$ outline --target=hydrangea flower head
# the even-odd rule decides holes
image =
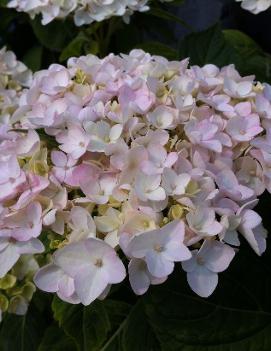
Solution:
[[[144,12],[149,10],[148,0],[109,0],[65,0],[61,1],[57,0],[34,0],[30,1],[26,0],[12,0],[8,3],[8,7],[14,8],[18,11],[28,13],[33,19],[37,14],[42,14],[42,24],[45,25],[49,23],[56,18],[64,18],[73,13],[75,25],[80,26],[86,24],[90,24],[95,21],[100,22],[113,16],[122,16],[125,22],[129,22],[129,18],[135,11]],[[168,2],[173,0],[165,0]]]
[[[133,50],[130,54],[118,56],[111,54],[102,59],[92,55],[69,59],[67,66],[51,65],[48,69],[35,73],[29,89],[21,90],[19,105],[9,117],[0,121],[0,275],[4,280],[26,256],[37,254],[42,256],[45,265],[39,268],[34,279],[36,286],[46,292],[55,293],[64,301],[87,305],[107,294],[111,285],[120,283],[126,276],[125,262],[127,262],[129,279],[133,291],[140,295],[145,293],[151,285],[163,283],[177,266],[183,267],[192,290],[202,297],[208,297],[218,285],[218,273],[226,270],[244,239],[259,256],[265,251],[267,234],[255,209],[259,196],[266,190],[271,192],[271,102],[270,85],[254,83],[254,77],[241,77],[232,65],[220,69],[213,65],[188,67],[188,59],[179,62],[148,54],[141,50]],[[3,306],[3,311],[11,304],[10,311],[25,312],[29,299],[10,297]],[[42,252],[46,242],[46,255]]]

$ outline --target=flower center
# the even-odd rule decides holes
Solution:
[[[164,249],[161,245],[157,244],[154,245],[154,250],[159,253],[163,251]]]
[[[197,260],[198,265],[204,265],[204,260],[200,255],[199,257],[198,255]]]
[[[96,267],[101,268],[103,266],[103,262],[102,259],[97,259],[94,264]]]

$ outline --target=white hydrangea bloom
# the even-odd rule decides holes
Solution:
[[[241,2],[241,7],[244,9],[249,11],[254,14],[258,14],[266,10],[270,7],[271,7],[271,0],[236,0],[237,2]]]
[[[42,14],[42,24],[45,25],[49,23],[56,18],[64,18],[70,14],[74,14],[74,21],[77,26],[80,26],[85,24],[89,24],[95,21],[99,22],[114,16],[122,16],[125,22],[129,22],[130,16],[136,11],[143,12],[149,10],[148,0],[30,0],[12,0],[8,3],[8,7],[13,8],[20,12],[26,12],[33,18],[38,14]],[[173,0],[161,0],[161,2],[169,2]]]
[[[1,114],[0,125],[7,123],[11,115],[17,107],[18,105],[19,98],[24,87],[29,87],[31,83],[32,78],[32,74],[30,70],[25,66],[25,64],[17,60],[15,55],[12,51],[8,51],[4,46],[0,51],[0,116]]]

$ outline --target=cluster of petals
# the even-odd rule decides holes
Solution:
[[[0,108],[1,124],[5,120],[9,120],[10,115],[14,112],[17,107],[19,98],[24,87],[29,87],[32,78],[32,74],[30,70],[21,62],[16,59],[16,57],[12,51],[8,51],[4,46],[0,51]]]
[[[114,16],[121,16],[127,22],[129,22],[129,18],[135,11],[144,12],[149,10],[148,0],[30,0],[12,0],[8,3],[8,7],[13,8],[20,12],[26,12],[33,18],[37,15],[42,14],[42,24],[45,25],[57,18],[63,19],[69,15],[73,15],[75,24],[78,26],[94,22],[100,22]],[[168,2],[173,0],[159,0],[163,2]]]
[[[144,294],[151,285],[164,283],[176,266],[186,272],[188,282],[194,292],[203,297],[208,297],[218,285],[218,274],[226,270],[238,251],[242,236],[259,256],[265,251],[267,234],[262,224],[262,219],[254,209],[261,194],[266,190],[271,191],[271,86],[254,81],[254,76],[241,77],[233,65],[219,68],[211,64],[201,67],[188,65],[188,59],[181,61],[171,61],[159,56],[153,56],[141,50],[134,50],[128,55],[110,55],[102,59],[92,55],[69,59],[67,67],[57,64],[34,74],[32,85],[22,93],[18,107],[8,121],[3,119],[0,129],[0,277],[5,277],[24,254],[32,255],[46,252],[45,265],[35,274],[34,281],[38,288],[56,294],[65,301],[88,305],[97,298],[105,298],[112,284],[120,283],[126,276],[125,262],[131,286],[136,294]]]
[[[266,10],[271,7],[271,0],[236,0],[237,2],[241,2],[241,7],[244,9],[249,11],[254,14],[258,14]]]

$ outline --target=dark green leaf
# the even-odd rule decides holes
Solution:
[[[49,327],[46,331],[37,351],[76,351],[76,346],[73,340],[63,332],[63,330],[58,327],[57,324],[53,324],[53,325]]]
[[[180,58],[190,57],[190,64],[203,65],[209,63],[215,64],[221,67],[230,63],[235,63],[237,56],[235,49],[225,40],[223,33],[219,24],[218,24],[202,32],[190,34],[180,43],[180,47],[179,52]]]
[[[189,351],[271,351],[271,297],[270,252],[264,257],[257,257],[244,241],[240,251],[227,272],[219,274],[219,284],[214,294],[208,299],[204,299],[193,294],[188,287],[184,273],[178,272],[178,268],[168,282],[161,286],[154,287],[148,296],[145,305],[148,318],[161,345],[163,351],[174,351],[178,350]]]
[[[169,20],[167,21],[175,22],[190,30],[193,30],[193,28],[187,23],[183,20],[177,16],[160,8],[156,7],[157,8],[151,8],[151,10],[146,14],[149,15],[154,16],[160,18],[164,20]]]
[[[140,48],[153,55],[158,55],[163,56],[171,60],[175,60],[177,57],[177,51],[174,49],[164,44],[157,42],[144,42],[144,43],[136,45],[137,48]]]
[[[0,7],[5,7],[7,5],[8,1],[9,0],[0,0]]]
[[[75,39],[74,39],[65,47],[61,53],[60,58],[61,63],[71,57],[77,57],[83,54],[83,49],[84,45],[88,42],[88,38],[81,32],[80,32]]]
[[[170,2],[170,5],[177,6],[184,4],[185,0],[174,0]]]
[[[40,69],[41,68],[42,58],[42,54],[43,50],[42,46],[34,46],[24,55],[23,60],[23,61],[27,66],[29,68],[34,72]]]
[[[44,317],[36,308],[33,303],[25,316],[18,316],[11,314],[6,314],[2,323],[0,331],[0,351],[37,351],[39,345],[44,332],[45,326],[45,322]]]
[[[219,24],[218,24],[205,31],[188,35],[180,44],[180,51],[179,49],[180,58],[190,57],[190,63],[192,64],[203,65],[209,63],[215,64],[221,67],[230,64],[234,64],[238,70],[242,75],[256,75],[257,80],[266,81],[271,81],[271,55],[264,52],[256,42],[245,34],[237,30],[222,30]]]
[[[110,300],[100,301],[96,301],[89,306],[85,307],[81,305],[72,305],[61,301],[57,298],[55,298],[52,305],[55,320],[57,320],[65,332],[73,339],[77,346],[78,350],[83,351],[100,351],[102,346],[107,340],[110,334],[121,322],[121,321],[129,311],[129,305],[119,302]]]
[[[224,35],[227,42],[235,49],[239,56],[239,62],[235,62],[237,67],[243,75],[248,75],[255,74],[258,80],[264,81],[268,80],[269,82],[271,79],[271,55],[264,52],[258,44],[251,38],[244,33],[237,30],[224,30]]]
[[[42,45],[49,49],[53,51],[61,52],[76,35],[77,31],[74,26],[73,23],[68,20],[64,21],[57,20],[52,22],[45,26],[41,24],[41,19],[37,16],[31,23],[34,33]]]
[[[101,349],[100,351],[159,351],[160,347],[158,342],[149,324],[145,314],[144,306],[143,302],[144,298],[140,298],[134,306],[129,314],[123,319],[121,323],[111,337]]]

